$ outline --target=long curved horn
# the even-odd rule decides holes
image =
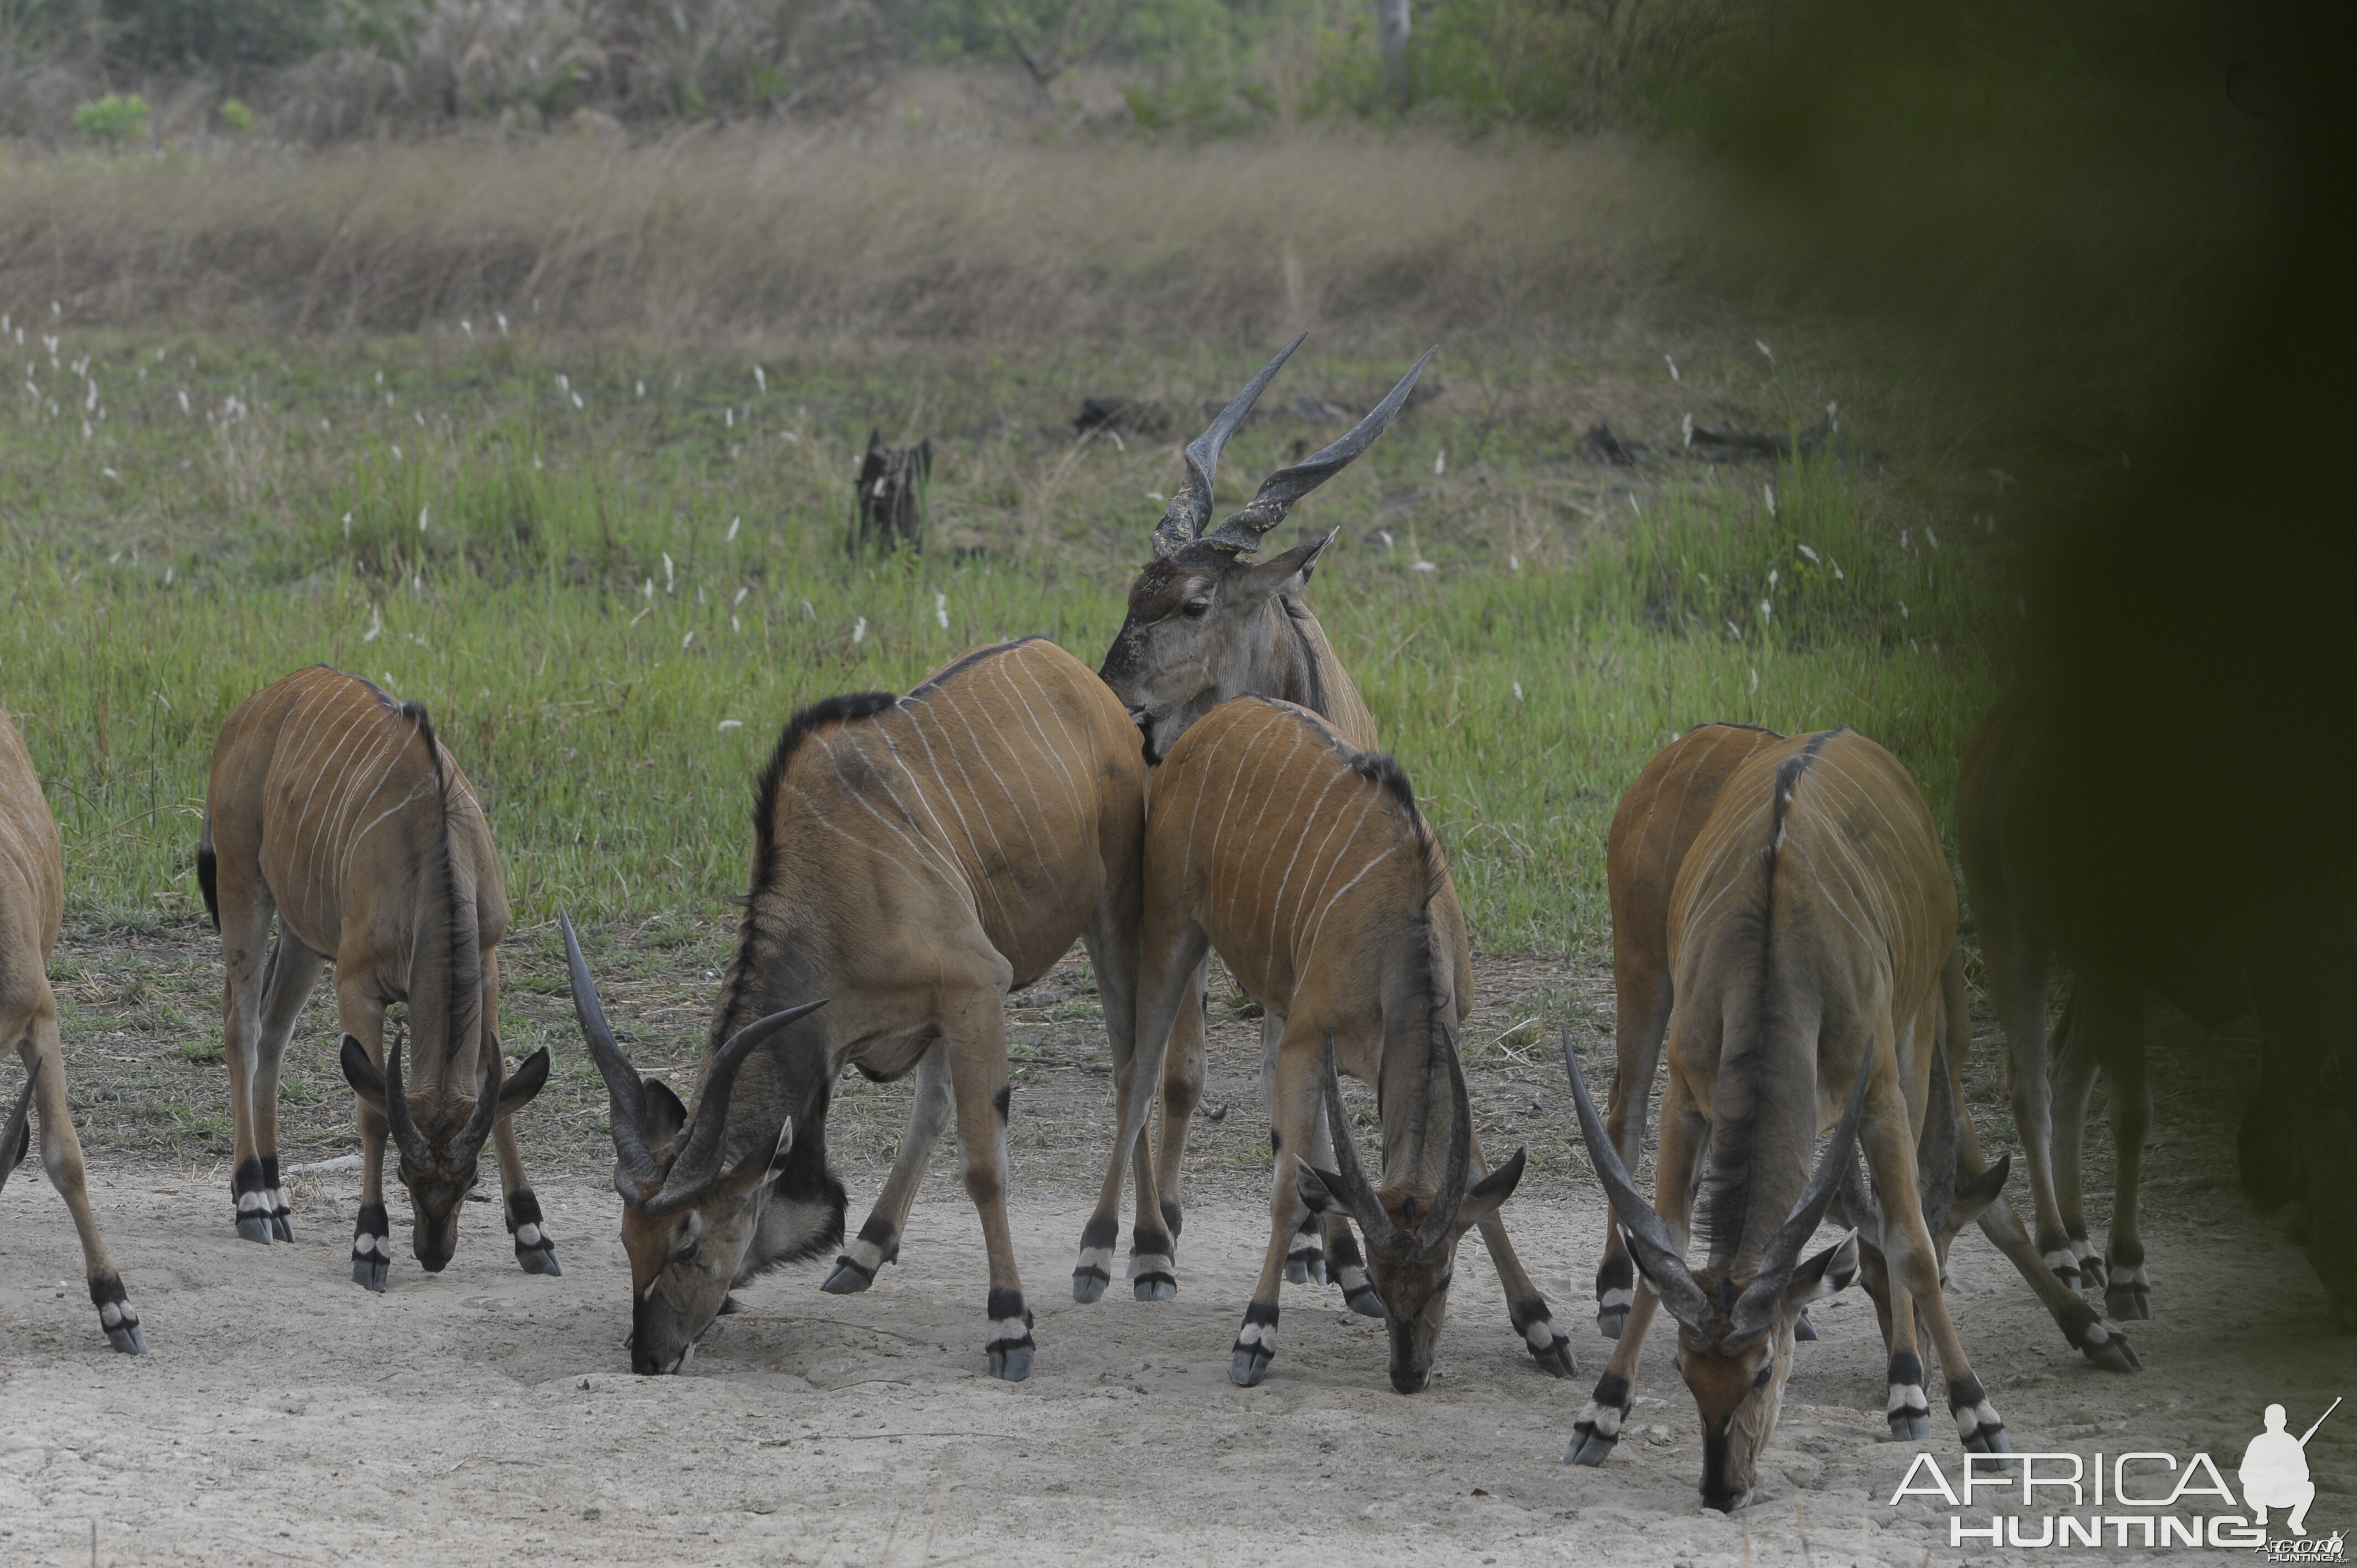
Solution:
[[[390,1131],[404,1161],[422,1169],[432,1168],[437,1162],[432,1146],[414,1122],[408,1102],[402,1073],[402,1058],[405,1032],[399,1030],[384,1047],[385,1112]]]
[[[1774,1321],[1781,1294],[1799,1261],[1801,1250],[1813,1235],[1844,1177],[1845,1169],[1855,1169],[1857,1136],[1864,1098],[1875,1058],[1871,1040],[1842,1117],[1791,1215],[1773,1235],[1761,1253],[1757,1274],[1739,1296],[1729,1316],[1734,1326],[1729,1339],[1757,1333]]]
[[[1704,1294],[1686,1264],[1682,1251],[1654,1208],[1644,1199],[1609,1137],[1586,1087],[1567,1026],[1562,1032],[1563,1049],[1584,1141],[1627,1243],[1663,1305],[1683,1324],[1698,1329],[1708,1308]]]
[[[752,1052],[788,1026],[827,1004],[824,998],[766,1016],[745,1026],[715,1054],[698,1088],[695,1111],[661,1190],[643,1206],[647,1215],[660,1217],[685,1208],[719,1176],[726,1152],[726,1123],[735,1082],[743,1064]]]
[[[499,1094],[504,1080],[504,1062],[495,1039],[483,1053],[485,1059],[479,1070],[477,1100],[468,1119],[446,1144],[440,1155],[446,1166],[459,1166],[478,1157],[497,1120]]]
[[[29,1112],[42,1062],[37,1058],[4,1125],[0,1125],[0,1187],[4,1187],[9,1176],[27,1155],[30,1142]]]
[[[1329,1031],[1325,1049],[1324,1098],[1343,1195],[1371,1247],[1383,1248],[1394,1243],[1397,1230],[1361,1164],[1349,1112],[1342,1100],[1332,1036]]]
[[[1426,352],[1378,405],[1344,436],[1299,463],[1275,472],[1264,480],[1252,502],[1222,521],[1217,529],[1201,536],[1202,542],[1241,551],[1257,550],[1263,536],[1280,523],[1297,501],[1361,456],[1396,417],[1426,365],[1438,349],[1437,346]]]
[[[1445,1249],[1468,1187],[1473,1136],[1469,1090],[1455,1041],[1444,1038],[1441,1043],[1448,1070],[1452,1104],[1450,1140],[1441,1180],[1430,1213],[1418,1230],[1418,1239],[1427,1254],[1437,1255]]]
[[[662,1173],[646,1144],[644,1094],[641,1078],[613,1037],[594,987],[568,912],[561,916],[576,1020],[609,1093],[609,1124],[621,1174],[640,1186],[655,1182]]]
[[[1270,381],[1308,336],[1306,330],[1270,360],[1184,453],[1187,472],[1152,537],[1157,559],[1167,557],[1199,539],[1210,519],[1217,467],[1225,444],[1250,412]]]

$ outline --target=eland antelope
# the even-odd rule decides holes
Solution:
[[[1345,1211],[1366,1237],[1368,1269],[1390,1333],[1390,1380],[1400,1392],[1417,1392],[1427,1382],[1459,1238],[1478,1222],[1500,1272],[1515,1331],[1534,1353],[1569,1357],[1544,1303],[1514,1253],[1495,1212],[1521,1178],[1523,1152],[1490,1172],[1476,1140],[1456,1040],[1470,999],[1457,983],[1468,938],[1461,914],[1444,899],[1446,860],[1395,762],[1352,746],[1322,719],[1294,704],[1248,695],[1222,705],[1189,729],[1157,771],[1147,824],[1135,1092],[1123,1102],[1118,1162],[1142,1133],[1147,1099],[1173,1020],[1208,950],[1217,950],[1247,993],[1286,1021],[1275,1059],[1271,1141],[1275,1158],[1268,1251],[1232,1354],[1232,1378],[1244,1387],[1261,1382],[1275,1351],[1279,1289],[1303,1212]],[[1376,1087],[1383,1151],[1379,1185],[1363,1175],[1333,1071],[1337,1067]],[[1322,1107],[1334,1134],[1332,1170],[1304,1158]]]
[[[233,1192],[239,1237],[259,1242],[292,1240],[291,1217],[279,1182],[276,1115],[282,1061],[296,1020],[328,961],[333,959],[343,1074],[361,1101],[365,1166],[351,1255],[351,1278],[371,1292],[384,1289],[392,1253],[382,1174],[388,1130],[413,1206],[413,1251],[428,1273],[443,1270],[455,1251],[457,1219],[488,1139],[496,1146],[515,1256],[527,1273],[561,1274],[554,1245],[527,1178],[510,1119],[545,1082],[550,1058],[544,1046],[509,1077],[498,1044],[499,945],[510,916],[499,859],[475,793],[416,703],[399,703],[365,679],[317,666],[274,682],[233,711],[214,746],[198,862],[199,886],[224,947],[224,1045],[235,1138]],[[405,1000],[412,1059],[383,1041],[386,1010]]]
[[[1729,1511],[1749,1499],[1760,1455],[1775,1425],[1799,1316],[1809,1301],[1846,1286],[1861,1267],[1857,1232],[1803,1260],[1802,1253],[1863,1148],[1871,1171],[1889,1294],[1889,1424],[1899,1438],[1929,1435],[1918,1318],[1938,1349],[1951,1411],[1968,1451],[2011,1453],[2002,1422],[1970,1364],[1941,1291],[1940,1259],[1923,1216],[1916,1160],[1937,1041],[1952,1021],[1946,981],[1956,945],[1956,899],[1932,822],[1910,777],[1884,749],[1846,729],[1793,738],[1759,750],[1731,771],[1676,875],[1667,918],[1673,998],[1655,1201],[1647,1206],[1594,1107],[1566,1041],[1566,1057],[1584,1138],[1642,1278],[1625,1329],[1566,1453],[1567,1462],[1598,1466],[1609,1457],[1631,1406],[1638,1356],[1657,1303],[1678,1322],[1677,1364],[1703,1418],[1705,1504]],[[1693,1270],[1684,1256],[1697,1181],[1708,1262]],[[1827,1122],[1835,1133],[1811,1173],[1809,1157]]]
[[[1028,1375],[1036,1348],[1016,1266],[1006,1206],[1006,1133],[1010,1091],[1003,1007],[1009,989],[1032,983],[1082,938],[1092,959],[1117,1064],[1126,1067],[1134,1022],[1144,768],[1135,735],[1119,703],[1087,668],[1042,638],[969,652],[903,696],[872,693],[827,700],[793,714],[757,786],[751,889],[692,1103],[638,1074],[608,1030],[567,921],[568,954],[580,1026],[608,1086],[635,1298],[631,1364],[645,1374],[679,1370],[725,1306],[730,1286],[781,1263],[820,1254],[842,1240],[846,1195],[826,1168],[823,1128],[833,1084],[847,1065],[879,1081],[918,1073],[917,1104],[888,1182],[859,1235],[838,1258],[827,1289],[860,1289],[892,1258],[932,1148],[952,1112],[989,1260],[987,1362],[993,1376],[1017,1381]]]
[[[1609,1090],[1606,1129],[1626,1168],[1635,1171],[1642,1149],[1646,1112],[1674,1000],[1669,960],[1669,910],[1679,871],[1734,769],[1760,751],[1786,743],[1779,733],[1746,725],[1705,724],[1689,730],[1654,756],[1620,800],[1609,830],[1607,864],[1617,1001],[1615,1075]],[[1945,1182],[1949,1192],[1988,1193],[1965,1219],[1975,1219],[2047,1307],[2070,1343],[2103,1369],[2129,1373],[2141,1366],[2132,1345],[2117,1326],[2106,1324],[2048,1264],[2002,1193],[2003,1175],[1984,1188],[1992,1172],[1969,1116],[1956,1116],[1951,1133],[1937,1131],[1938,1117],[1926,1122],[1925,1147],[1918,1152],[1925,1183]],[[1596,1283],[1600,1333],[1617,1338],[1626,1316],[1635,1283],[1623,1238],[1611,1229]],[[1943,1053],[1945,1104],[1963,1105],[1963,1067],[1971,1036],[1961,961],[1953,958],[1941,982],[1953,1049]],[[1805,1312],[1795,1326],[1799,1338],[1815,1336]],[[1926,1205],[1934,1218],[1946,1211],[1944,1204]]]
[[[45,971],[60,932],[64,888],[60,837],[22,738],[5,712],[0,712],[0,1050],[13,1044],[28,1075],[0,1135],[0,1185],[28,1152],[31,1112],[38,1107],[43,1169],[69,1208],[82,1248],[89,1293],[110,1344],[120,1352],[142,1356],[148,1351],[140,1321],[101,1239],[88,1195],[82,1154],[70,1113],[56,1001]]]

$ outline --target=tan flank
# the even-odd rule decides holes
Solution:
[[[1668,969],[1673,991],[1655,1201],[1647,1206],[1590,1101],[1566,1039],[1566,1058],[1587,1148],[1642,1275],[1626,1327],[1565,1456],[1574,1464],[1603,1464],[1632,1404],[1635,1365],[1657,1302],[1679,1323],[1679,1367],[1703,1418],[1705,1504],[1730,1511],[1748,1500],[1791,1366],[1795,1326],[1808,1301],[1846,1286],[1861,1267],[1857,1232],[1804,1260],[1801,1254],[1864,1150],[1881,1211],[1874,1222],[1889,1272],[1890,1428],[1903,1440],[1930,1435],[1918,1316],[1936,1345],[1961,1438],[1975,1452],[2010,1452],[2001,1422],[1970,1366],[1941,1292],[1939,1255],[1924,1218],[1916,1159],[1937,1048],[1957,1017],[1951,1005],[1957,917],[1953,887],[1928,811],[1906,771],[1879,746],[1844,729],[1761,746],[1732,770],[1678,869],[1667,908]],[[1691,1269],[1684,1254],[1699,1181],[1708,1262]],[[1811,1169],[1819,1131],[1831,1123],[1835,1135]]]
[[[350,1263],[354,1282],[382,1291],[391,1257],[382,1168],[389,1129],[413,1206],[413,1251],[428,1272],[441,1271],[455,1251],[457,1218],[487,1138],[495,1143],[516,1257],[527,1273],[561,1273],[508,1119],[545,1082],[549,1058],[544,1047],[509,1076],[499,1048],[497,945],[508,931],[509,909],[498,858],[473,789],[436,737],[425,711],[350,674],[317,666],[282,679],[240,705],[226,723],[213,750],[198,873],[223,944],[225,1041],[235,1137],[234,1196],[239,1236],[258,1242],[292,1240],[289,1211],[279,1185],[276,1113],[281,1065],[295,1024],[328,961],[333,959],[344,1075],[361,1099],[365,1174]],[[407,1003],[407,1044],[383,1045],[385,1014],[393,1002]]]
[[[908,693],[838,696],[793,715],[757,787],[752,887],[692,1105],[634,1069],[608,1028],[567,920],[576,1011],[608,1087],[635,1295],[632,1365],[642,1373],[679,1370],[726,1305],[730,1285],[785,1262],[822,1253],[843,1239],[845,1193],[825,1166],[824,1123],[832,1086],[847,1065],[878,1080],[918,1075],[917,1105],[888,1183],[857,1237],[844,1249],[825,1289],[860,1291],[893,1257],[931,1151],[952,1112],[989,1258],[989,1370],[1012,1381],[1028,1375],[1035,1349],[1008,1230],[1005,1140],[1010,1096],[1003,1009],[1006,993],[1040,976],[1082,937],[1093,962],[1118,1070],[1131,1059],[1144,768],[1135,729],[1097,676],[1050,642],[1032,639],[970,652]]]
[[[88,1196],[82,1155],[69,1109],[56,1002],[45,972],[59,937],[63,909],[63,874],[59,833],[21,737],[5,712],[0,712],[0,1051],[13,1044],[28,1077],[0,1130],[0,1187],[24,1158],[30,1144],[30,1112],[38,1106],[42,1165],[53,1187],[64,1197],[79,1234],[90,1294],[110,1343],[119,1351],[142,1356],[147,1351],[140,1319],[102,1243]]]
[[[1286,1022],[1276,1056],[1271,1117],[1275,1162],[1268,1251],[1232,1354],[1232,1377],[1245,1387],[1261,1381],[1274,1351],[1279,1294],[1292,1240],[1306,1212],[1345,1210],[1365,1234],[1371,1288],[1390,1329],[1390,1380],[1403,1392],[1420,1391],[1429,1377],[1458,1240],[1480,1222],[1504,1282],[1514,1328],[1534,1350],[1561,1339],[1497,1221],[1496,1211],[1521,1176],[1521,1153],[1490,1174],[1472,1129],[1456,1035],[1470,1000],[1458,983],[1468,939],[1461,915],[1443,897],[1447,863],[1395,763],[1351,746],[1320,718],[1293,704],[1245,696],[1220,707],[1189,729],[1157,772],[1148,822],[1137,1035],[1143,1084],[1207,950],[1216,949],[1244,990]],[[1380,1086],[1383,1156],[1377,1182],[1362,1173],[1334,1069]],[[1334,1168],[1314,1167],[1305,1157],[1322,1107],[1334,1132]],[[1125,1115],[1124,1136],[1134,1136],[1142,1114]]]

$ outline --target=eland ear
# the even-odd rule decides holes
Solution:
[[[339,1064],[349,1085],[361,1101],[381,1113],[385,1112],[386,1089],[383,1072],[369,1057],[364,1047],[355,1036],[346,1032],[342,1038]]]
[[[1347,1217],[1351,1212],[1340,1175],[1321,1170],[1297,1155],[1295,1158],[1297,1193],[1312,1214],[1321,1217],[1338,1213]]]
[[[528,1058],[501,1086],[498,1095],[499,1113],[507,1116],[529,1102],[545,1085],[551,1068],[551,1058],[548,1047],[544,1045]]]
[[[1526,1150],[1518,1147],[1508,1159],[1468,1190],[1458,1212],[1457,1224],[1460,1230],[1473,1227],[1499,1208],[1514,1191],[1526,1168]]]
[[[687,1122],[687,1108],[663,1079],[645,1077],[641,1081],[646,1117],[646,1129],[651,1144],[659,1146],[674,1137]]]
[[[1857,1277],[1860,1265],[1859,1238],[1855,1230],[1837,1243],[1803,1261],[1795,1269],[1781,1295],[1780,1307],[1784,1316],[1795,1316],[1809,1303],[1847,1288]]]
[[[1268,596],[1294,584],[1306,585],[1318,559],[1340,532],[1337,528],[1266,561],[1242,564],[1230,574],[1231,591],[1253,599]]]
[[[2009,1176],[2010,1155],[2008,1151],[2001,1156],[1997,1163],[1954,1192],[1942,1230],[1943,1236],[1952,1239],[1999,1197]]]

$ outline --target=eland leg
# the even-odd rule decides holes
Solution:
[[[363,1143],[362,1187],[351,1250],[350,1278],[371,1292],[382,1292],[386,1286],[391,1253],[389,1215],[382,1197],[383,1158],[388,1124],[382,1112],[362,1101],[356,1102]],[[361,975],[359,966],[338,963],[337,983],[339,1016],[344,1032],[358,1039],[371,1062],[382,1070],[384,1003]]]
[[[1201,1102],[1207,1071],[1206,1017],[1208,963],[1200,966],[1175,1019],[1162,1079],[1160,1122],[1155,1142],[1155,1186],[1164,1223],[1169,1236],[1173,1258],[1183,1223],[1182,1162],[1193,1118]]]
[[[1550,1306],[1524,1269],[1508,1237],[1498,1209],[1493,1208],[1477,1223],[1507,1298],[1512,1326],[1539,1367],[1556,1379],[1576,1376],[1578,1367],[1566,1336],[1553,1325]],[[1476,1182],[1486,1177],[1491,1169],[1476,1135],[1473,1145],[1470,1179]]]
[[[291,1214],[280,1182],[277,1113],[284,1058],[295,1026],[316,985],[327,960],[296,938],[283,921],[266,965],[259,1022],[248,1062],[252,1095],[248,1134],[260,1166],[259,1213],[266,1219],[273,1240],[292,1241]],[[244,1227],[244,1213],[241,1211],[241,1234]]]
[[[1012,976],[1004,961],[991,953],[997,972],[987,983],[945,993],[946,1010],[939,1025],[949,1059],[956,1122],[963,1159],[965,1184],[980,1218],[988,1260],[989,1287],[985,1305],[991,1332],[985,1347],[990,1375],[1009,1381],[1022,1381],[1031,1371],[1036,1347],[1031,1332],[1033,1318],[1025,1303],[1016,1263],[1006,1202],[1007,1176],[1006,1134],[1012,1098],[1005,1035],[1004,998]]]
[[[1136,989],[1136,1027],[1128,1040],[1108,1030],[1116,1056],[1114,1079],[1118,1126],[1097,1204],[1084,1228],[1072,1286],[1075,1302],[1099,1301],[1108,1283],[1125,1176],[1134,1163],[1164,1069],[1174,1026],[1209,949],[1208,938],[1193,922],[1167,918],[1157,923],[1150,910],[1141,947],[1144,956]],[[1139,1300],[1168,1300],[1175,1296],[1175,1273],[1169,1251],[1171,1239],[1159,1223],[1159,1197],[1140,1195],[1141,1229],[1150,1215],[1156,1219],[1153,1231],[1134,1235],[1130,1273]],[[1141,1182],[1154,1180],[1152,1161],[1139,1165]],[[1127,1045],[1127,1060],[1119,1056]]]
[[[1290,1154],[1311,1147],[1323,1045],[1322,1037],[1314,1052],[1307,1042],[1296,1040],[1292,1049],[1280,1051],[1272,1076],[1272,1145],[1277,1150],[1271,1192],[1271,1227],[1263,1263],[1232,1350],[1231,1380],[1241,1387],[1254,1387],[1263,1381],[1275,1353],[1280,1291],[1289,1273],[1288,1262],[1308,1208],[1297,1187],[1297,1163]]]
[[[88,1195],[83,1157],[70,1115],[54,999],[44,984],[30,1016],[0,1021],[0,1039],[17,1036],[19,1056],[28,1072],[38,1072],[34,1101],[38,1124],[40,1158],[48,1181],[67,1204],[82,1249],[89,1294],[111,1346],[121,1353],[144,1356],[148,1352],[139,1316],[102,1242]]]
[[[897,1260],[901,1236],[933,1151],[953,1112],[953,1094],[947,1047],[938,1042],[920,1058],[916,1071],[915,1100],[888,1180],[856,1239],[846,1245],[821,1288],[830,1294],[854,1294],[866,1290],[883,1265]]]
[[[2102,1063],[2088,1005],[2082,1004],[2083,983],[2074,980],[2072,999],[2056,1031],[2059,1045],[2055,1064],[2057,1119],[2053,1141],[2053,1155],[2061,1221],[2071,1253],[2075,1260],[2082,1289],[2103,1288],[2106,1283],[2106,1269],[2089,1239],[2084,1199],[2084,1144],[2091,1097]]]
[[[222,891],[219,917],[224,960],[223,1037],[233,1129],[232,1197],[237,1235],[242,1240],[268,1245],[274,1239],[274,1208],[256,1136],[259,1043],[274,903],[256,872],[239,878],[236,861],[221,864],[219,873],[234,885]]]
[[[1607,1134],[1633,1178],[1641,1167],[1650,1099],[1670,1020],[1673,990],[1666,971],[1650,952],[1624,951],[1618,923],[1615,927],[1616,1069],[1609,1090],[1605,1121]],[[1595,1278],[1598,1329],[1608,1339],[1620,1337],[1633,1301],[1635,1269],[1617,1227],[1608,1224],[1605,1251]]]
[[[2143,1033],[2142,997],[2135,989],[2090,984],[2088,997],[2095,1049],[2106,1088],[2115,1150],[2115,1201],[2105,1252],[2106,1310],[2116,1320],[2145,1320],[2152,1316],[2139,1220],[2141,1167],[2153,1110]]]

